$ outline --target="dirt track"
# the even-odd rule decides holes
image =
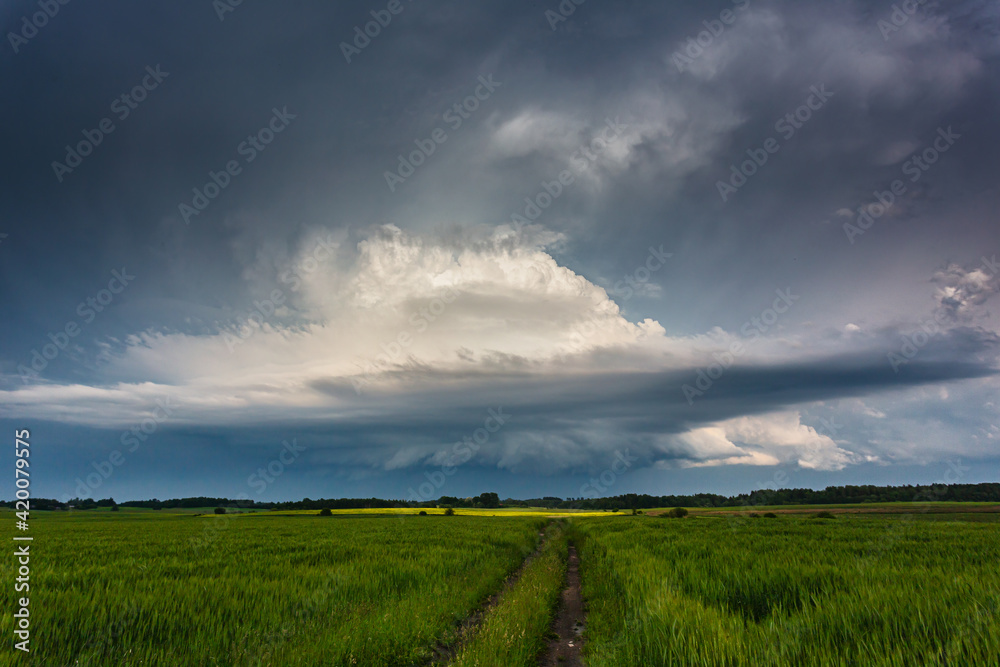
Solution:
[[[567,569],[567,586],[563,591],[560,605],[553,628],[557,636],[549,642],[549,648],[547,654],[540,664],[546,667],[582,667],[581,648],[585,617],[581,592],[579,569],[579,559],[575,546],[570,545]]]

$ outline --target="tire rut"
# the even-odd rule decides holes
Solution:
[[[559,608],[553,626],[553,631],[556,637],[550,640],[547,653],[543,660],[539,663],[541,667],[582,667],[582,634],[585,628],[585,613],[583,603],[579,570],[579,558],[575,546],[570,543],[567,567],[566,587],[563,591]]]

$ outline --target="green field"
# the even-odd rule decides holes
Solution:
[[[31,596],[34,660],[38,665],[306,665],[333,664],[398,665],[428,658],[437,642],[448,642],[458,622],[495,591],[536,547],[543,518],[421,517],[320,518],[316,517],[223,517],[119,512],[96,514],[54,514],[33,517]],[[2,570],[6,581],[14,581],[13,558],[6,558]],[[4,586],[4,609],[14,609],[12,586]],[[4,634],[10,637],[10,613],[4,616]],[[11,665],[12,650],[3,657]]]
[[[589,665],[994,665],[1000,656],[1000,532],[994,524],[914,521],[908,517],[843,515],[835,519],[817,519],[803,516],[728,520],[655,519],[612,523],[581,520],[583,593],[589,604],[587,643]]]
[[[813,519],[814,512],[762,518],[697,511],[682,519],[604,512],[561,515],[547,511],[462,511],[456,516],[348,512],[324,518],[313,512],[261,512],[221,517],[187,512],[141,511],[36,512],[32,514],[31,603],[32,654],[28,656],[6,647],[0,665],[498,665],[537,665],[544,654],[564,583],[568,541],[577,544],[587,613],[582,652],[586,665],[1000,665],[1000,528],[992,515],[959,504],[901,514],[839,514],[833,519]],[[11,638],[16,595],[10,583],[3,586],[3,632]],[[7,583],[15,580],[15,558],[0,560],[0,572]],[[9,545],[13,517],[4,512]]]

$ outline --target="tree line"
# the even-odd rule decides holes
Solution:
[[[787,489],[762,489],[732,496],[703,493],[688,495],[670,495],[626,494],[610,497],[564,499],[549,497],[522,500],[506,499],[503,504],[514,506],[538,506],[553,509],[642,509],[668,507],[753,507],[771,505],[845,504],[902,502],[1000,502],[1000,483],[981,483],[977,484],[952,484],[885,486],[861,485],[829,486],[821,490],[805,488]]]
[[[764,489],[732,496],[703,493],[688,495],[668,495],[628,494],[596,498],[563,498],[552,496],[527,499],[508,498],[501,501],[497,493],[489,492],[470,497],[443,496],[436,500],[422,502],[369,498],[304,499],[300,501],[266,502],[209,497],[194,497],[163,500],[156,499],[115,502],[113,498],[95,500],[75,498],[64,502],[36,497],[30,500],[32,509],[43,510],[94,509],[104,507],[129,507],[155,509],[218,507],[265,510],[374,509],[416,507],[492,508],[503,507],[542,507],[551,509],[618,510],[670,507],[754,507],[766,505],[844,504],[902,502],[1000,502],[1000,483],[973,484],[881,486],[865,485],[829,486],[822,490],[804,488],[794,489]],[[0,501],[0,505],[13,508],[15,501]]]

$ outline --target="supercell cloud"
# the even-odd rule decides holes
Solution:
[[[629,464],[608,493],[741,492],[781,472],[788,485],[933,482],[958,464],[968,482],[994,479],[998,469],[998,204],[998,5],[992,2],[926,3],[909,13],[874,1],[815,6],[789,2],[649,3],[402,3],[396,12],[362,3],[144,9],[107,1],[67,6],[34,32],[21,23],[36,7],[14,2],[2,12],[8,48],[0,64],[12,98],[32,101],[0,108],[8,148],[2,183],[0,421],[46,443],[36,482],[39,496],[79,495],[79,484],[116,450],[124,461],[85,493],[123,498],[250,494],[261,499],[349,496],[402,497],[443,466],[455,466],[443,495],[584,496],[587,480],[621,460]],[[247,478],[292,439],[303,453],[265,489],[248,487]]]

